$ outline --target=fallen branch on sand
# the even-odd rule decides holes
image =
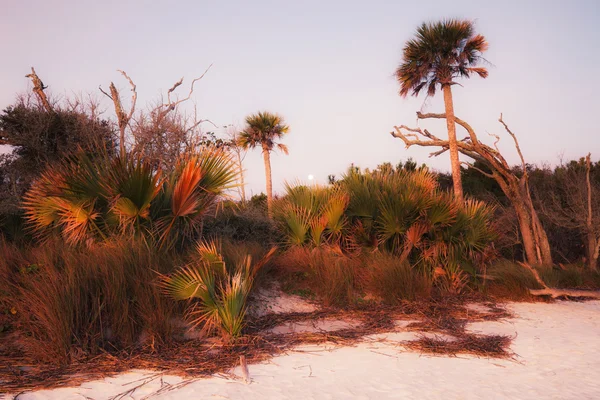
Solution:
[[[581,290],[569,289],[563,289],[548,288],[539,290],[531,289],[529,291],[531,295],[538,296],[549,296],[553,298],[565,297],[572,298],[583,298],[600,299],[600,292],[598,291]]]
[[[529,291],[531,295],[538,296],[549,296],[553,298],[565,297],[572,298],[587,298],[600,299],[600,291],[579,290],[573,289],[561,289],[549,287],[540,277],[538,271],[528,264],[520,261],[519,264],[530,271],[536,280],[544,289],[530,289]]]

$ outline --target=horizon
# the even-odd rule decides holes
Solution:
[[[511,164],[520,164],[511,140],[497,121],[500,114],[517,135],[527,163],[556,165],[560,159],[578,159],[591,151],[593,160],[600,159],[594,116],[600,102],[594,92],[597,86],[587,81],[600,61],[596,48],[600,43],[600,31],[595,25],[600,8],[593,0],[561,5],[538,2],[511,2],[493,6],[463,1],[451,5],[438,1],[425,5],[408,5],[371,2],[368,9],[360,3],[335,2],[276,5],[256,1],[253,6],[240,2],[212,5],[185,2],[166,8],[137,1],[118,6],[113,2],[89,5],[67,0],[56,4],[32,1],[12,5],[0,17],[0,34],[9,38],[20,32],[20,37],[5,44],[5,62],[0,65],[0,109],[15,102],[16,95],[31,89],[26,75],[32,65],[54,96],[67,96],[72,93],[91,93],[103,101],[104,116],[114,119],[113,111],[97,89],[114,81],[128,101],[128,84],[115,70],[124,69],[138,86],[138,110],[146,106],[184,75],[185,80],[179,92],[184,93],[192,80],[213,64],[207,75],[196,84],[193,98],[202,116],[220,125],[241,124],[247,115],[263,109],[281,114],[291,129],[283,141],[290,149],[289,157],[279,153],[272,155],[274,192],[281,192],[284,182],[306,181],[311,174],[317,183],[326,183],[328,174],[340,175],[351,164],[371,169],[384,162],[395,164],[410,158],[440,171],[449,171],[449,157],[428,158],[427,149],[406,146],[390,135],[394,125],[416,125],[415,111],[443,112],[442,95],[426,100],[424,96],[401,99],[393,73],[401,59],[401,49],[420,23],[446,17],[458,17],[476,20],[476,30],[487,38],[491,48],[484,55],[490,62],[488,79],[472,78],[454,90],[456,115],[472,124],[483,141],[491,143],[485,132],[501,135],[500,147]],[[245,162],[247,196],[264,192],[265,176],[260,151],[250,151]],[[445,138],[445,123],[421,122],[421,126]],[[63,22],[51,27],[41,21],[55,18]]]

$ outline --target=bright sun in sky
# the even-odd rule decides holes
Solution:
[[[314,175],[310,174],[308,176],[308,180],[311,181],[314,179]]]

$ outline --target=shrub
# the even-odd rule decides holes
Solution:
[[[119,234],[134,235],[143,235],[148,239],[154,239],[162,245],[172,246],[200,231],[203,217],[214,208],[216,202],[228,187],[232,186],[236,177],[233,161],[229,155],[221,150],[210,149],[182,156],[173,172],[164,177],[148,160],[136,159],[131,156],[113,158],[108,155],[93,160],[82,152],[59,165],[47,170],[33,185],[25,197],[24,204],[26,219],[37,235],[46,239],[56,233],[72,244],[98,242]]]
[[[215,216],[207,216],[203,229],[204,236],[218,238],[224,241],[249,242],[257,242],[262,243],[266,246],[272,245],[279,239],[279,235],[274,224],[266,215],[266,210],[255,206],[250,203],[234,203],[223,207]]]
[[[328,247],[317,248],[313,249],[298,247],[293,247],[278,257],[275,262],[278,273],[282,275],[282,279],[286,290],[307,295],[314,295],[327,306],[345,306],[354,302],[358,295],[359,291],[357,287],[359,282],[358,275],[360,268],[360,263],[358,259],[350,257]]]
[[[236,338],[241,334],[244,322],[248,297],[258,270],[271,258],[275,251],[274,247],[259,260],[253,261],[250,254],[231,253],[232,257],[228,259],[224,257],[220,245],[215,242],[201,242],[197,245],[195,261],[180,269],[171,275],[163,276],[161,285],[166,293],[177,300],[197,300],[188,310],[188,317],[191,323],[196,326],[201,325],[206,334],[217,330],[224,338]]]
[[[576,289],[596,289],[600,288],[600,272],[592,270],[583,265],[573,264],[561,265],[546,269],[540,271],[540,275],[543,281],[550,287]]]
[[[275,218],[279,221],[288,245],[315,247],[326,245],[338,245],[346,252],[362,249],[378,250],[396,255],[404,263],[433,271],[437,268],[447,269],[446,274],[451,280],[450,290],[457,290],[464,277],[455,267],[474,275],[493,254],[489,249],[495,236],[492,224],[493,208],[482,202],[471,200],[459,204],[449,193],[440,191],[434,175],[426,170],[400,170],[390,169],[362,172],[356,168],[352,168],[345,176],[331,187],[287,186],[285,196],[276,203]]]
[[[362,259],[367,276],[366,281],[366,291],[381,299],[388,304],[396,304],[401,301],[406,300],[411,301],[428,298],[432,295],[433,280],[430,273],[424,269],[411,267],[407,261],[402,261],[395,255],[378,252],[363,256]]]
[[[284,238],[288,245],[319,247],[326,244],[335,244],[339,243],[345,223],[344,213],[348,205],[349,199],[348,195],[338,188],[317,186],[311,187],[300,185],[292,186],[286,183],[285,187],[286,193],[285,197],[275,203],[274,215],[284,233]]]
[[[532,299],[528,289],[538,289],[540,287],[532,273],[525,268],[512,261],[503,259],[491,264],[485,273],[489,276],[489,280],[485,281],[484,291],[488,294],[501,299],[514,300],[525,300]]]
[[[19,342],[26,354],[41,362],[67,363],[83,355],[97,354],[100,349],[111,351],[146,345],[155,350],[170,340],[177,308],[160,294],[160,290],[154,283],[157,277],[154,271],[169,272],[172,265],[178,263],[177,257],[157,250],[140,242],[119,242],[109,241],[102,245],[86,249],[67,246],[55,241],[42,246],[21,250],[14,246],[3,245],[0,261],[0,272],[7,283],[10,298],[1,301],[15,308],[18,320]]]

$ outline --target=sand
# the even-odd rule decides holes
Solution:
[[[56,400],[81,399],[109,399],[137,386],[136,390],[121,398],[130,399],[378,399],[600,399],[600,302],[515,303],[507,306],[517,317],[505,321],[473,323],[467,327],[470,331],[484,333],[500,333],[516,336],[510,349],[515,353],[513,360],[486,359],[469,356],[448,357],[423,355],[402,348],[402,340],[412,340],[414,333],[402,332],[371,336],[368,341],[354,347],[306,346],[262,364],[248,365],[250,382],[245,383],[238,368],[230,373],[206,379],[186,379],[144,371],[131,371],[112,378],[84,383],[78,387],[39,391],[22,394],[17,398],[21,400],[44,399]]]

